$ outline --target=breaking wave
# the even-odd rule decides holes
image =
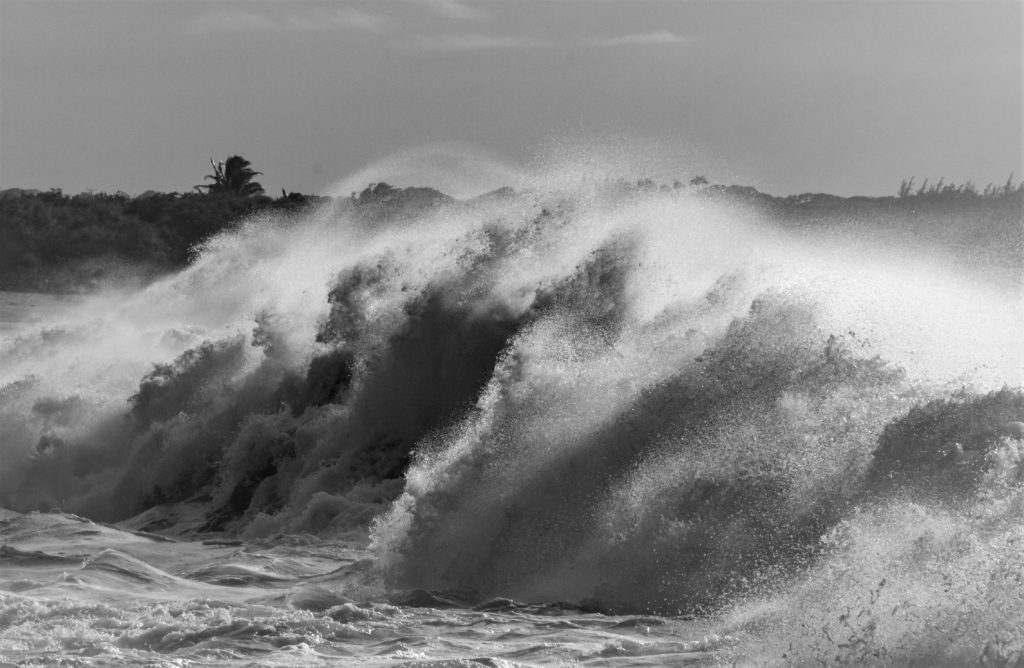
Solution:
[[[595,177],[546,187],[539,181],[462,202],[399,190],[387,200],[359,205],[342,199],[297,218],[258,217],[207,244],[189,269],[140,290],[113,291],[67,303],[43,323],[28,323],[2,341],[0,376],[0,505],[20,511],[56,508],[106,522],[125,519],[157,506],[208,504],[194,531],[230,531],[248,539],[299,533],[372,538],[374,576],[388,587],[459,592],[468,601],[503,595],[527,602],[574,601],[601,610],[671,614],[718,611],[738,634],[797,642],[795,652],[831,661],[840,635],[850,647],[951,660],[1001,634],[1003,620],[1024,621],[1018,583],[1021,491],[1021,286],[986,280],[991,266],[957,262],[956,252],[853,218],[844,226],[786,226],[743,202],[681,190],[628,188]],[[978,226],[969,255],[1005,258],[1004,239]],[[93,562],[96,570],[135,568],[113,553]],[[958,629],[955,643],[935,640],[946,627]],[[845,608],[870,611],[860,618],[840,617]],[[901,620],[871,627],[865,617]],[[984,651],[1017,651],[1008,643]]]

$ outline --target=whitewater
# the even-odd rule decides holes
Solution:
[[[261,213],[207,242],[187,269],[142,287],[117,285],[74,299],[0,292],[0,509],[0,665],[833,665],[1014,665],[1024,653],[1024,392],[1021,222],[1008,229],[965,211],[954,227],[879,224],[866,214],[792,224],[725,190],[634,185],[588,165],[563,163],[530,173],[487,165],[516,187],[458,201],[424,189],[397,190],[360,202],[344,197],[376,168],[338,184],[336,199],[300,214]]]

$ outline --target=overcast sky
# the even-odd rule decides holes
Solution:
[[[1011,170],[1021,173],[1022,8],[1021,2],[692,2],[627,0],[501,2],[443,0],[348,2],[192,2],[185,0],[97,1],[0,0],[0,187],[107,191],[188,190],[210,172],[208,160],[238,153],[252,161],[268,191],[329,192],[347,176],[375,176],[361,168],[393,153],[430,145],[434,154],[483,154],[510,165],[535,166],[558,155],[618,160],[625,177],[683,178],[704,174],[714,182],[747,184],[777,194],[824,191],[839,194],[893,194],[904,176],[1003,182]],[[472,167],[483,187],[503,173]],[[394,177],[428,181],[429,158],[416,176]]]

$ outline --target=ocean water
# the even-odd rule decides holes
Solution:
[[[625,187],[577,165],[519,177],[517,192],[434,204],[418,195],[360,206],[332,204],[297,217],[257,217],[206,244],[190,268],[143,288],[115,286],[75,300],[4,294],[0,300],[0,508],[0,651],[0,662],[72,665],[832,665],[1014,665],[1024,649],[1022,430],[1022,308],[1019,269],[1019,220],[1008,229],[967,210],[950,231],[896,218],[884,227],[862,214],[794,226],[729,198]]]

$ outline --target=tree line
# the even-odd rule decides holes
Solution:
[[[253,214],[263,210],[298,211],[324,198],[282,192],[281,198],[269,198],[254,177],[259,175],[243,157],[233,156],[221,163],[212,163],[213,172],[205,178],[210,182],[185,193],[157,193],[150,191],[133,198],[124,193],[83,193],[70,196],[57,189],[43,192],[12,189],[0,191],[0,290],[71,292],[90,290],[99,282],[118,274],[131,274],[143,280],[187,266],[197,245]]]

